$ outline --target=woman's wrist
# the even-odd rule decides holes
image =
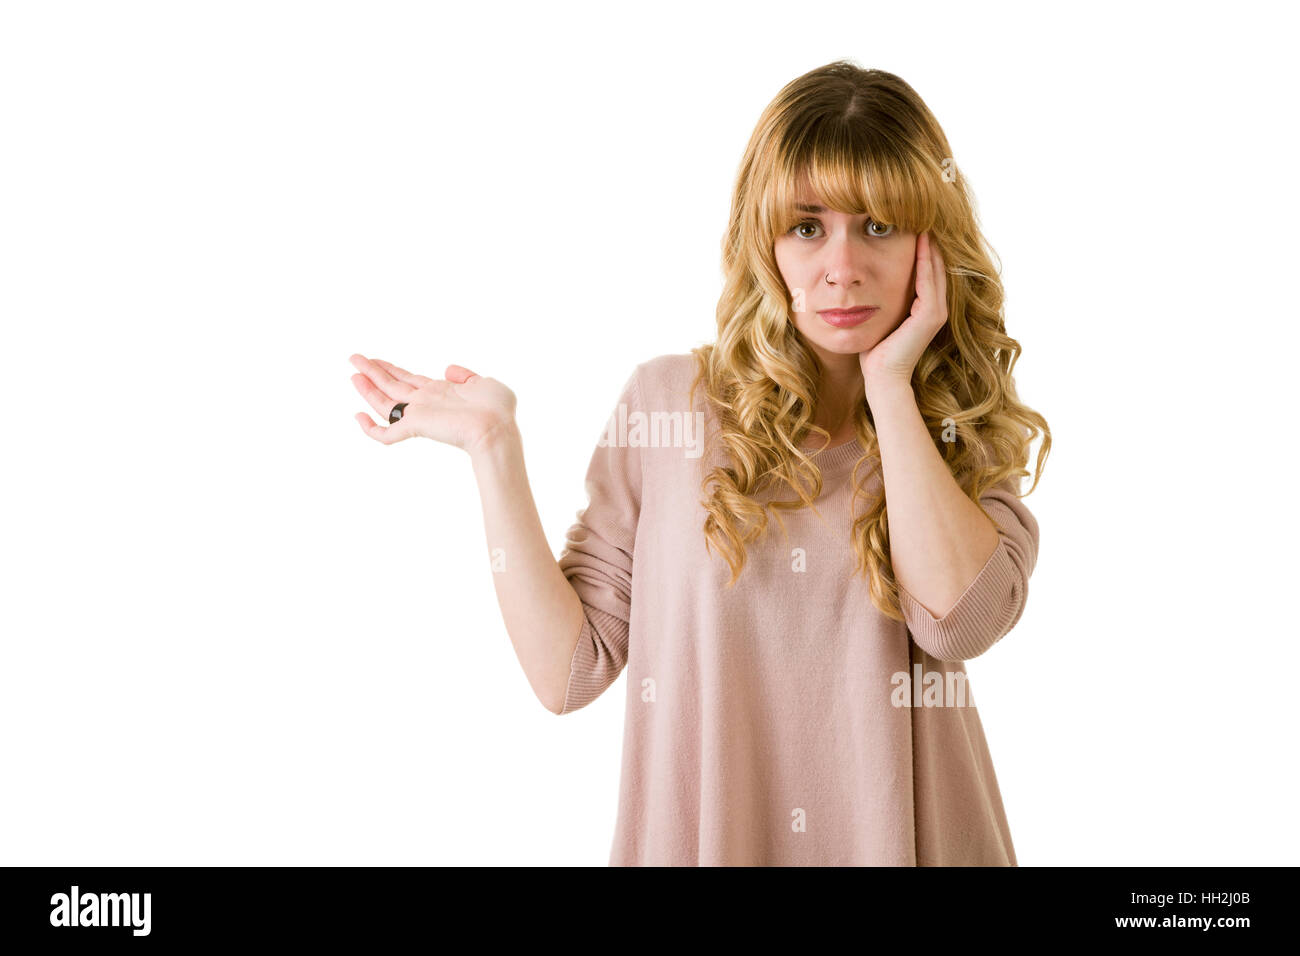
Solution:
[[[510,419],[493,426],[471,445],[465,448],[476,468],[501,461],[522,447],[522,436],[514,419]]]

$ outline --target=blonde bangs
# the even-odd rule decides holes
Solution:
[[[828,124],[816,129],[788,154],[777,156],[771,179],[758,198],[770,244],[810,215],[798,209],[796,204],[810,197],[832,210],[849,215],[867,215],[880,225],[891,225],[901,232],[918,233],[931,229],[938,218],[940,190],[944,183],[942,166],[916,157],[906,158],[897,150],[891,150],[879,140],[861,135],[862,142],[847,148],[836,128]]]

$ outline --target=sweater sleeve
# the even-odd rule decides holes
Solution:
[[[1011,630],[1021,617],[1027,600],[1029,578],[1036,563],[1039,540],[1039,528],[1036,520],[1017,494],[1019,480],[1014,476],[985,491],[979,500],[985,510],[999,526],[999,544],[974,580],[944,616],[936,618],[900,585],[899,594],[901,610],[914,642],[935,659],[953,662],[971,659],[984,653]]]
[[[582,601],[584,619],[571,660],[569,681],[561,714],[573,712],[595,700],[618,676],[627,662],[632,598],[632,560],[641,502],[642,466],[640,448],[619,440],[620,406],[627,416],[641,408],[637,366],[626,383],[588,467],[585,484],[589,502],[568,530],[559,565]]]

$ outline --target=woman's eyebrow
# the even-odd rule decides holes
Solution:
[[[797,202],[794,207],[797,211],[817,214],[827,212],[826,208],[820,205]]]

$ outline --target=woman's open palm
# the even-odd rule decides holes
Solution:
[[[499,426],[514,420],[516,397],[508,387],[493,378],[481,376],[461,366],[451,365],[446,368],[447,379],[433,379],[412,373],[385,361],[353,354],[349,361],[359,370],[350,379],[373,410],[386,422],[393,407],[400,402],[407,405],[398,421],[390,425],[378,425],[364,412],[357,413],[356,418],[365,433],[379,442],[390,444],[416,435],[454,445],[471,453],[482,438]]]

